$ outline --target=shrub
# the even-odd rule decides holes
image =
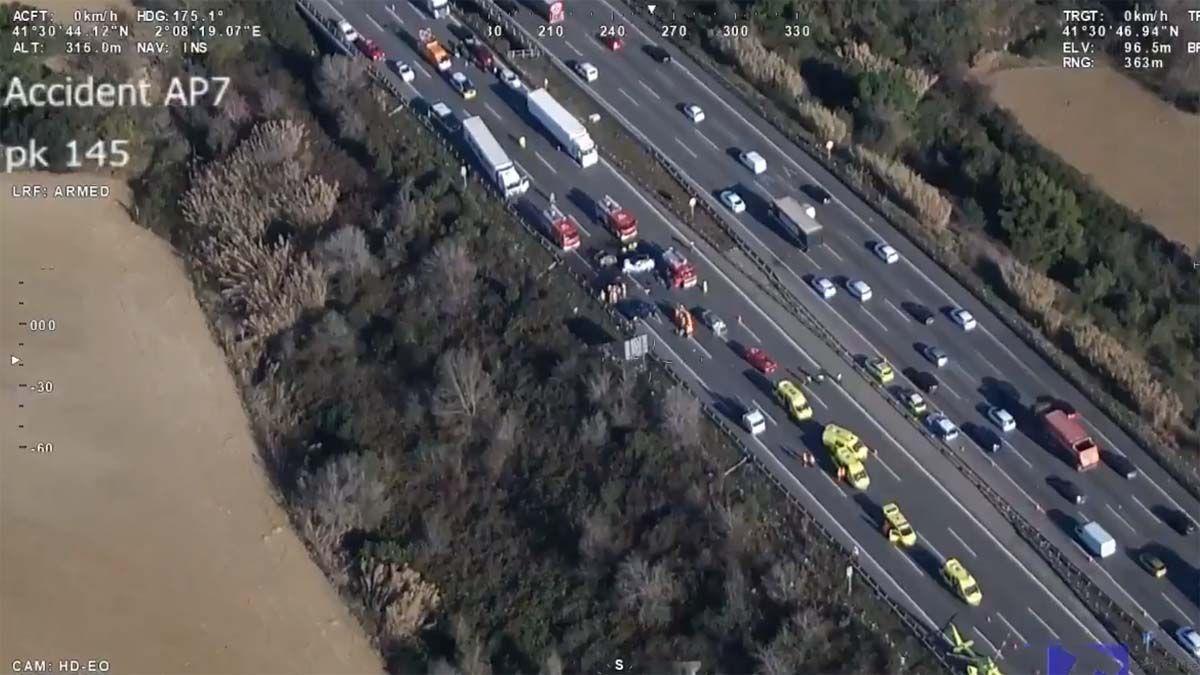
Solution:
[[[891,194],[913,215],[928,226],[940,229],[947,226],[952,212],[951,204],[937,189],[928,183],[917,173],[899,161],[890,159],[859,146],[853,146],[850,152],[852,159],[861,165],[865,166],[875,178]]]

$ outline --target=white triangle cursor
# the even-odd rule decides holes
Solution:
[[[10,355],[10,365],[14,366],[20,364],[18,363],[22,363],[20,358],[15,356],[16,355]]]
[[[652,14],[653,14],[656,8],[656,5],[652,4],[648,4],[647,7],[648,11]]]

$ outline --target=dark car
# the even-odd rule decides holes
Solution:
[[[642,300],[634,299],[628,299],[618,303],[617,310],[629,320],[644,319],[651,317],[655,309],[651,303]]]
[[[511,15],[517,13],[519,6],[514,0],[494,0],[495,4],[503,11]]]
[[[1134,479],[1137,475],[1137,470],[1134,464],[1125,456],[1110,450],[1106,450],[1101,453],[1101,460],[1115,471],[1119,475],[1127,479]]]
[[[1194,522],[1185,512],[1178,510],[1170,510],[1163,519],[1169,526],[1180,534],[1186,536],[1192,533],[1197,528]]]
[[[929,308],[921,304],[915,303],[905,303],[905,307],[914,320],[925,325],[933,325],[935,318],[935,313]]]
[[[809,184],[802,188],[803,192],[819,204],[823,205],[827,205],[831,203],[832,199],[831,195],[826,190],[819,186],[814,184]]]
[[[1059,494],[1072,503],[1080,506],[1086,502],[1086,497],[1078,487],[1071,481],[1057,477],[1052,477],[1046,480]]]
[[[471,46],[471,50],[473,59],[478,68],[482,70],[488,71],[492,70],[494,63],[494,58],[492,53],[487,47],[482,44],[477,43]]]
[[[644,48],[646,53],[657,62],[665,64],[672,62],[672,58],[669,52],[665,49],[656,45],[649,45]]]
[[[972,424],[969,428],[966,429],[968,435],[984,450],[990,452],[996,452],[1000,450],[1002,446],[1002,442],[998,435],[990,429],[981,425]]]
[[[914,384],[923,391],[928,394],[935,393],[938,389],[939,384],[937,378],[929,372],[923,371],[919,371],[911,378]]]

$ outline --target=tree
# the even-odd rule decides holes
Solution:
[[[466,308],[473,294],[477,267],[466,244],[458,239],[444,239],[435,246],[425,262],[426,273],[431,281],[432,290],[436,289],[436,293],[430,296],[437,301],[440,312],[445,316],[459,316]]]
[[[667,432],[674,441],[684,448],[689,449],[698,447],[700,442],[700,433],[701,413],[700,402],[681,385],[675,385],[667,391],[662,404],[660,414],[662,422]]]
[[[379,630],[381,636],[395,640],[410,640],[421,630],[429,625],[430,617],[441,605],[440,593],[435,585],[422,579],[421,575],[406,564],[361,560],[359,566],[359,581],[363,589],[367,606],[380,617]]]
[[[377,261],[369,250],[365,235],[360,228],[353,226],[343,226],[318,245],[317,259],[330,275],[344,273],[354,277],[369,273],[373,274],[377,272]]]
[[[1090,305],[1105,298],[1116,283],[1116,277],[1110,269],[1103,261],[1088,268],[1077,280],[1077,289],[1084,302]]]
[[[1003,207],[1000,212],[1000,221],[1010,246],[1017,256],[1042,272],[1060,263],[1064,258],[1079,259],[1083,249],[1083,229],[1080,221],[1081,213],[1074,192],[1060,185],[1040,168],[1028,168],[1002,171],[1001,191]]]
[[[622,562],[617,573],[616,584],[619,603],[625,608],[633,612],[638,623],[647,628],[661,628],[671,620],[672,606],[682,595],[678,581],[666,566],[663,560],[653,566],[635,552]]]
[[[439,361],[439,382],[434,401],[434,415],[452,420],[462,418],[473,420],[492,400],[492,384],[489,376],[484,368],[481,356],[476,349],[454,349],[445,353]]]

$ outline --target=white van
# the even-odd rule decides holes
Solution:
[[[1075,532],[1078,539],[1090,553],[1103,559],[1115,554],[1117,546],[1113,537],[1106,532],[1099,523],[1093,521],[1076,527]]]
[[[767,165],[766,161],[760,154],[755,151],[744,151],[739,154],[739,161],[756,175],[764,173],[767,169]]]
[[[766,425],[765,418],[762,412],[757,409],[752,409],[744,413],[742,420],[743,425],[751,434],[756,436],[766,430]]]
[[[338,22],[337,26],[344,39],[348,42],[355,42],[359,37],[359,35],[353,27],[348,21],[343,20]]]

